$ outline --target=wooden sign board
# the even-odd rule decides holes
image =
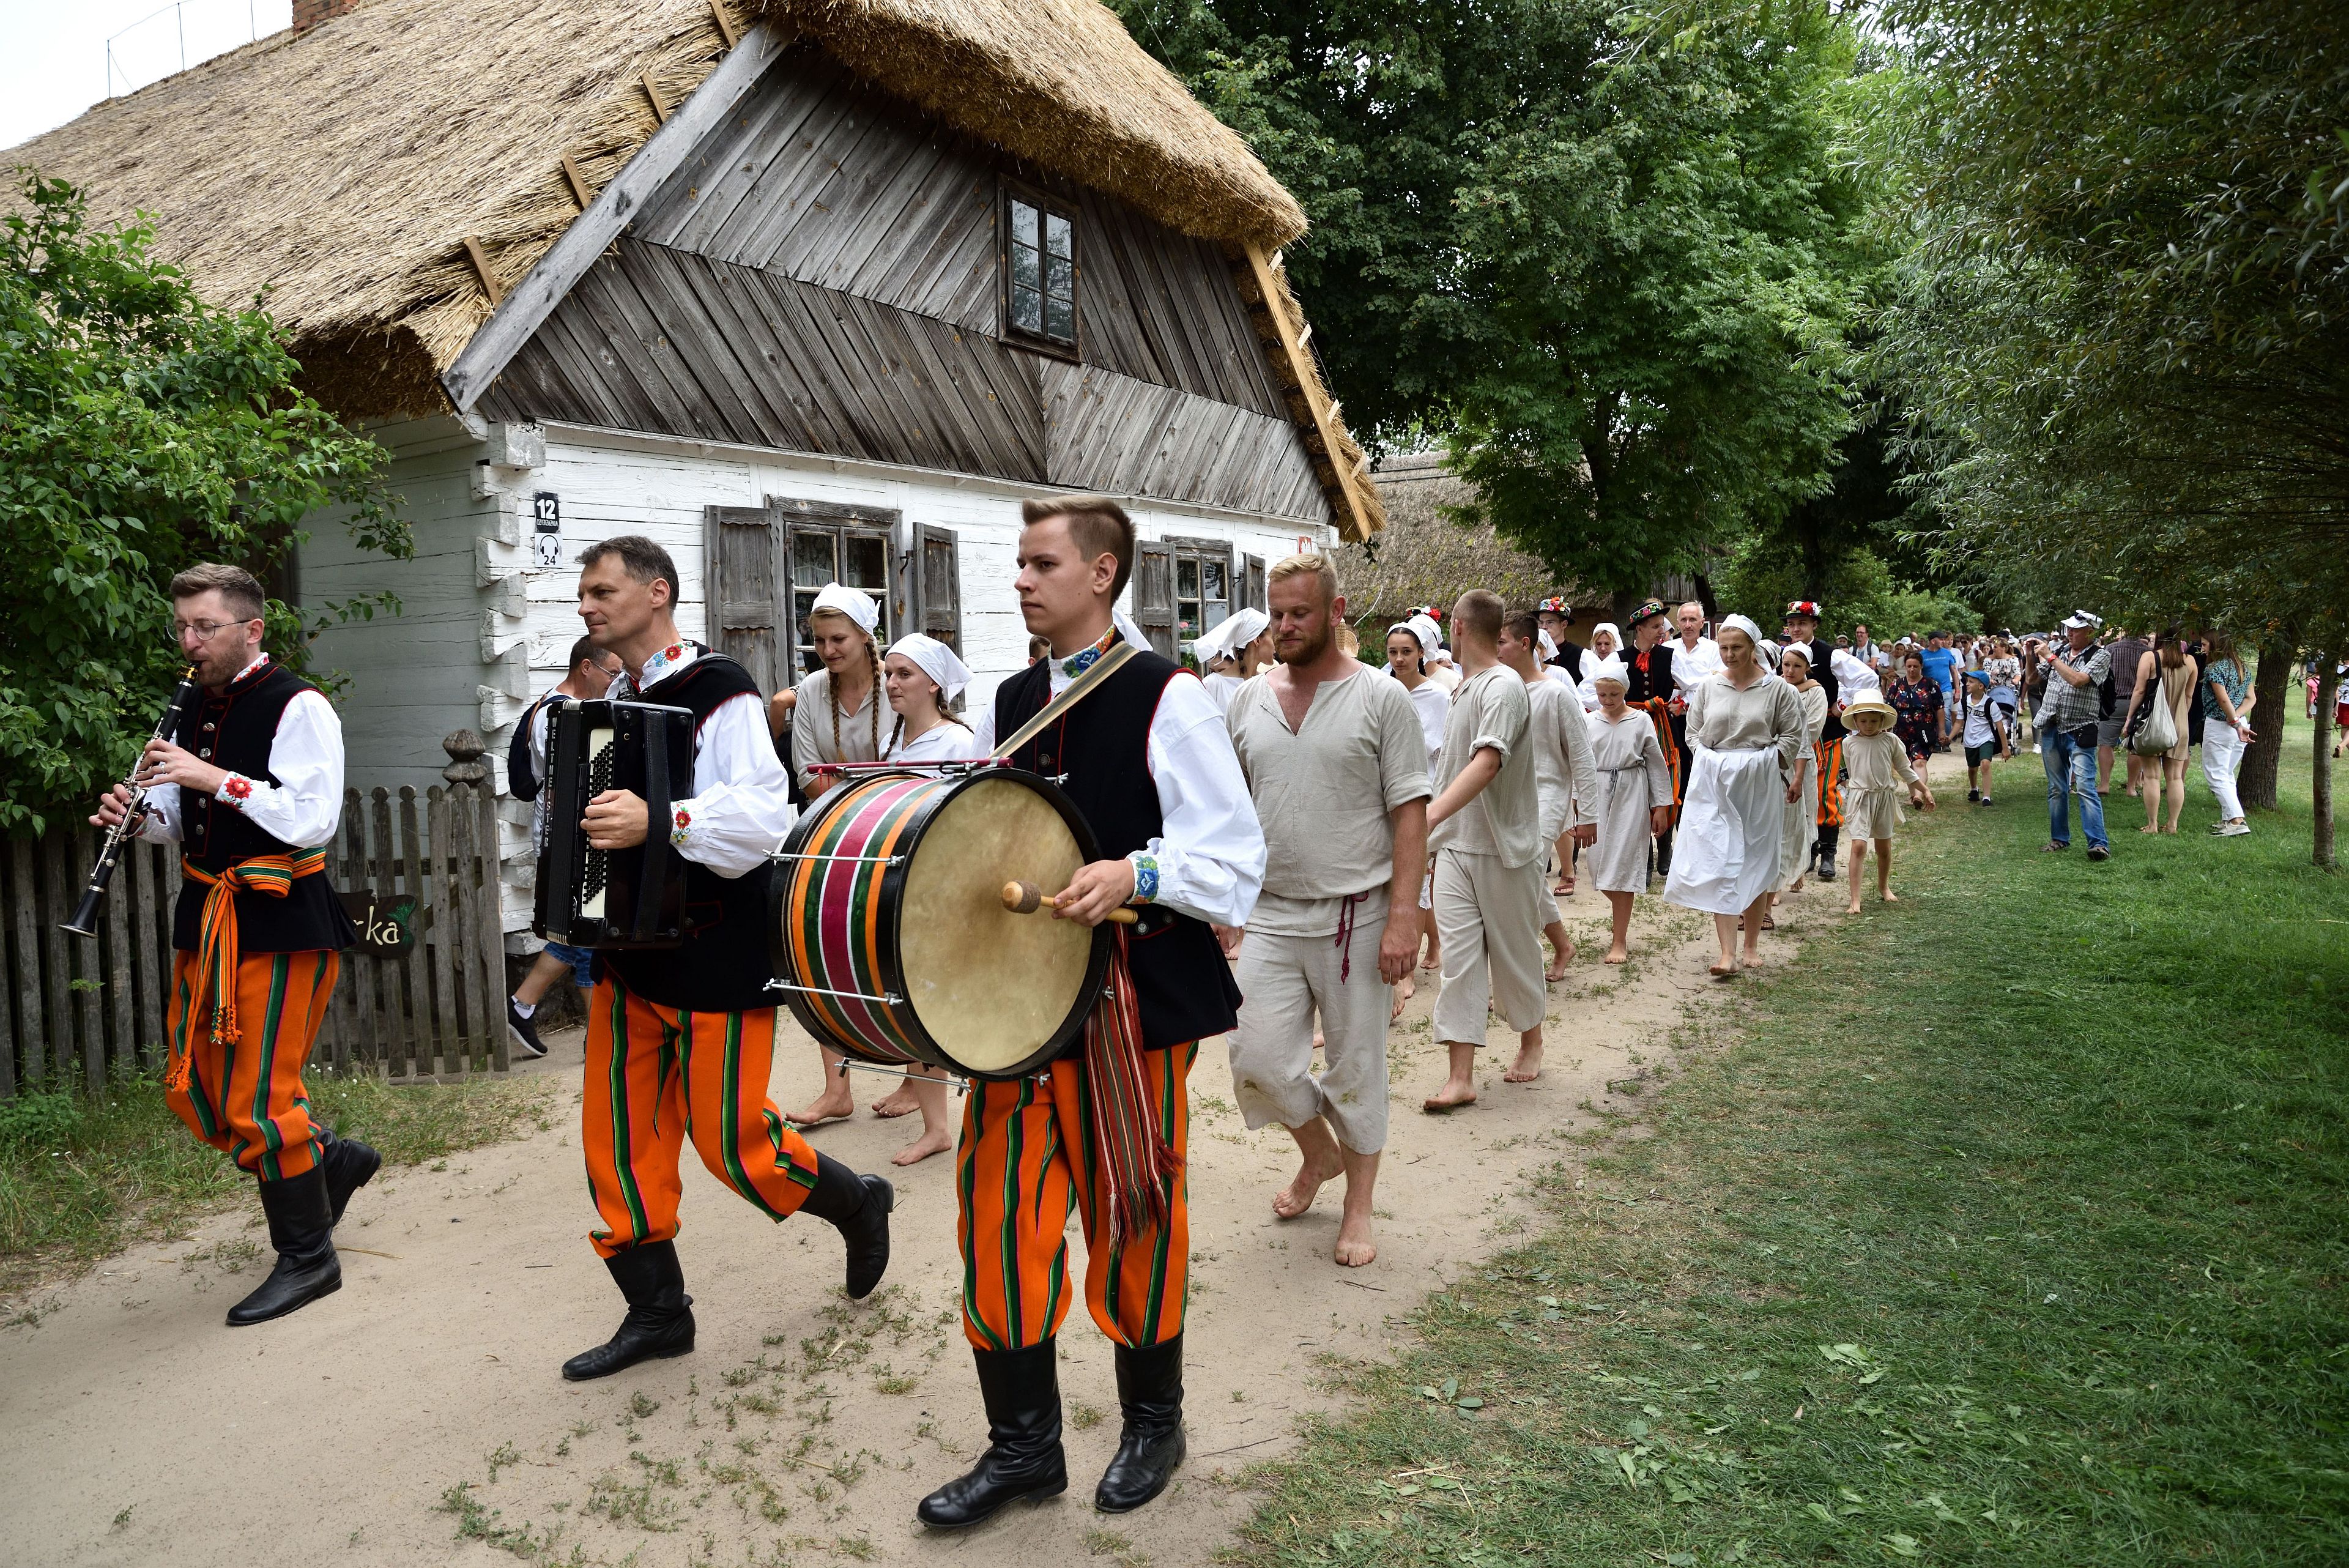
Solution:
[[[378,958],[393,957],[412,948],[415,943],[414,923],[418,901],[414,895],[384,896],[369,891],[344,891],[338,895],[360,935],[357,950]]]

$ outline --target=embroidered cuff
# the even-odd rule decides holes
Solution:
[[[1154,857],[1137,851],[1128,857],[1134,872],[1134,889],[1131,902],[1137,904],[1148,904],[1154,902],[1157,895],[1160,877],[1158,863]]]
[[[242,810],[251,796],[254,782],[243,775],[232,773],[225,777],[217,790],[215,798]]]
[[[681,849],[688,846],[691,841],[692,816],[689,811],[681,806],[674,810],[668,836],[672,846]]]

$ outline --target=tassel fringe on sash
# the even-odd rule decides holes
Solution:
[[[1143,1034],[1130,968],[1126,929],[1115,928],[1107,990],[1087,1020],[1085,1047],[1087,1098],[1096,1157],[1107,1176],[1110,1234],[1120,1244],[1152,1227],[1164,1227],[1171,1220],[1165,1181],[1182,1169],[1182,1158],[1164,1137],[1144,1073]]]
[[[224,1045],[236,1044],[241,1034],[235,1010],[235,981],[241,955],[233,893],[245,890],[280,898],[289,897],[295,879],[323,873],[326,851],[323,846],[297,850],[288,855],[252,857],[216,875],[182,857],[183,876],[207,888],[200,922],[196,991],[189,1002],[191,1013],[211,1003],[211,1035]],[[175,1041],[166,1075],[167,1085],[183,1092],[188,1086],[190,1065],[184,1044]]]

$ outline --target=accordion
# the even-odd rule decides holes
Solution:
[[[629,701],[564,699],[548,707],[547,771],[543,789],[547,833],[540,849],[533,930],[543,939],[589,950],[677,947],[684,939],[685,863],[671,846],[666,828],[675,798],[691,794],[695,730],[693,714],[687,709]],[[632,792],[647,802],[648,831],[644,844],[619,851],[593,848],[581,824],[585,809],[595,797],[613,789]]]

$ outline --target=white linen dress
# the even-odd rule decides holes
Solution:
[[[1583,868],[1600,892],[1644,893],[1648,889],[1651,810],[1671,803],[1671,783],[1668,765],[1648,712],[1627,707],[1621,721],[1609,722],[1602,711],[1589,715],[1588,727],[1598,783],[1596,843],[1583,857]]]
[[[1785,788],[1806,732],[1802,705],[1795,691],[1775,674],[1766,674],[1741,691],[1723,674],[1702,680],[1690,692],[1686,728],[1692,759],[1664,897],[1669,903],[1721,915],[1739,915],[1775,886],[1785,822]]]
[[[1780,851],[1778,890],[1787,889],[1808,870],[1806,852],[1816,835],[1806,826],[1816,823],[1820,785],[1817,752],[1827,711],[1826,693],[1823,685],[1816,681],[1796,693],[1801,701],[1805,725],[1805,739],[1797,758],[1810,758],[1802,797],[1784,805],[1785,830]]]

